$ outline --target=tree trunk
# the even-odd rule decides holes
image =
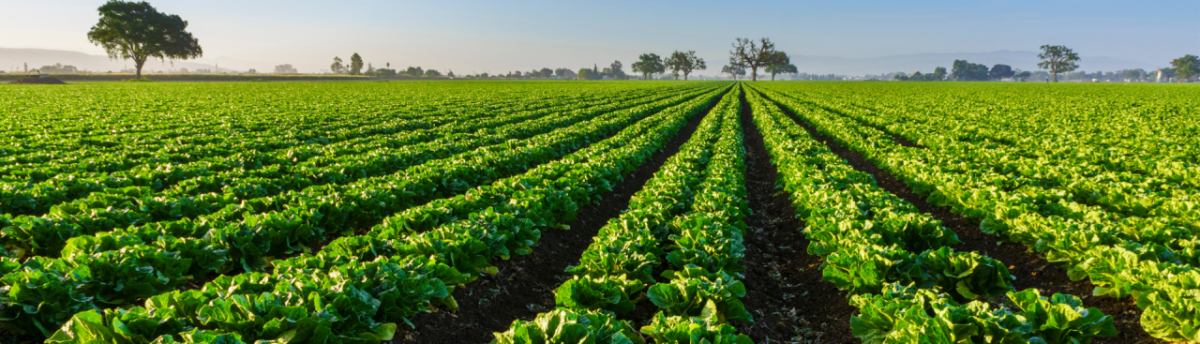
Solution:
[[[1053,77],[1053,82],[1057,83],[1058,82],[1057,77],[1057,71],[1054,71],[1054,73],[1052,73]]]
[[[757,66],[752,66],[752,81],[756,81],[757,75]]]
[[[774,79],[776,75],[777,74],[773,73],[771,75],[771,81],[774,81]]]
[[[135,62],[136,72],[136,77],[137,79],[141,79],[141,73],[145,62],[145,58],[140,60],[136,59],[133,61]]]

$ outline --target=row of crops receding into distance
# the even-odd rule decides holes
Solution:
[[[1200,88],[1187,85],[1057,85],[1005,83],[918,84],[811,82],[484,82],[85,83],[54,87],[0,86],[0,325],[0,343],[29,343],[629,343],[1147,343],[1200,341]]]

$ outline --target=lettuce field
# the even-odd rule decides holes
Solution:
[[[1200,341],[1200,90],[1186,85],[807,82],[455,82],[87,83],[58,86],[0,86],[0,343],[27,343],[638,343],[1148,343]]]

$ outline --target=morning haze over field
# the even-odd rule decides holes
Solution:
[[[328,72],[334,55],[346,59],[355,51],[372,65],[413,66],[459,73],[501,73],[547,68],[582,68],[618,60],[628,64],[641,53],[695,50],[713,66],[726,65],[728,45],[735,37],[770,37],[797,62],[799,73],[860,75],[933,70],[938,65],[947,67],[956,58],[989,65],[1001,63],[1033,71],[1038,47],[1045,44],[1068,45],[1080,54],[1083,71],[1160,68],[1200,47],[1200,25],[1194,16],[1200,9],[1196,1],[1044,1],[976,2],[946,1],[890,2],[755,1],[735,4],[709,1],[620,1],[599,3],[546,1],[506,3],[483,1],[416,2],[354,1],[344,3],[268,1],[163,1],[152,3],[161,11],[182,16],[205,49],[204,57],[171,65],[154,62],[153,70],[227,68],[238,71],[272,71],[275,65],[290,64],[302,73]],[[4,4],[5,12],[28,14],[12,16],[0,22],[0,70],[20,69],[23,62],[35,67],[63,63],[94,71],[120,70],[128,64],[70,53],[104,56],[104,50],[88,42],[85,33],[95,22],[95,10],[103,1],[57,0],[53,1],[14,1]],[[720,69],[700,71],[701,75],[716,76]],[[8,49],[41,49],[54,51],[13,51]]]
[[[334,343],[647,344],[1144,344],[1200,342],[1200,31],[1198,1],[1118,2],[605,2],[396,2],[48,0],[5,3],[0,28],[0,305],[0,344]]]

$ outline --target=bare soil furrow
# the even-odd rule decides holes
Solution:
[[[821,257],[807,253],[808,241],[802,232],[804,221],[795,217],[795,209],[787,194],[777,184],[777,169],[771,162],[760,133],[751,118],[750,109],[743,96],[743,112],[741,117],[746,154],[748,203],[753,213],[746,219],[748,231],[742,240],[746,248],[742,264],[747,267],[743,281],[747,289],[747,295],[741,299],[754,318],[754,323],[738,322],[734,324],[740,332],[749,335],[757,343],[857,343],[862,342],[850,334],[849,319],[857,311],[848,303],[846,293],[822,280]]]
[[[538,313],[555,309],[553,289],[571,277],[564,268],[578,263],[582,254],[602,226],[628,208],[628,201],[692,135],[700,122],[709,112],[710,108],[692,118],[668,144],[621,182],[598,203],[583,207],[577,212],[577,220],[566,223],[570,230],[545,230],[531,254],[513,257],[509,260],[493,262],[500,272],[494,276],[486,276],[463,288],[456,289],[453,294],[459,305],[458,312],[438,312],[418,315],[413,321],[414,328],[404,328],[396,334],[395,343],[487,343],[493,340],[493,332],[504,332],[515,319],[532,320]]]
[[[1120,335],[1112,338],[1095,338],[1093,343],[1100,344],[1133,343],[1166,343],[1151,336],[1143,330],[1140,324],[1141,311],[1132,299],[1118,300],[1112,298],[1091,296],[1094,286],[1087,280],[1071,281],[1062,267],[1045,261],[1043,254],[1035,252],[1020,243],[1007,242],[998,237],[984,233],[980,229],[980,221],[967,218],[952,212],[950,207],[938,207],[927,202],[925,197],[916,193],[906,184],[887,171],[878,167],[859,152],[844,147],[831,138],[820,133],[810,124],[785,107],[779,106],[782,111],[819,141],[823,142],[836,154],[858,170],[872,175],[880,187],[913,204],[921,211],[930,214],[959,237],[962,243],[953,247],[956,251],[975,251],[1005,263],[1014,277],[1013,285],[1016,289],[1037,288],[1044,295],[1059,293],[1080,297],[1086,307],[1095,307],[1113,318]],[[1006,305],[1007,297],[1000,296],[989,301],[995,305]]]

